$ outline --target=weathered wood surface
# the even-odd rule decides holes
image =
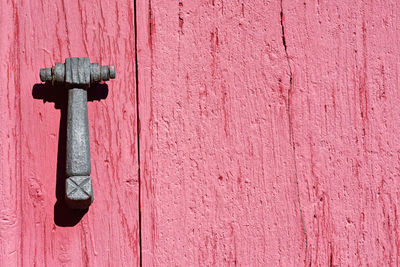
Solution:
[[[63,1],[59,0],[41,1],[16,0],[12,1],[0,1],[0,82],[1,86],[0,95],[0,141],[0,266],[134,266],[139,264],[138,211],[138,185],[136,143],[136,119],[134,19],[134,6],[132,1]],[[62,178],[62,164],[57,167],[57,156],[62,163],[64,149],[58,150],[58,142],[60,122],[60,110],[52,103],[32,98],[32,91],[35,84],[40,82],[38,73],[41,67],[49,67],[56,62],[62,62],[68,56],[89,56],[92,62],[115,63],[117,71],[117,79],[109,82],[108,99],[89,103],[90,134],[93,178],[95,194],[94,204],[78,223],[80,216],[67,212],[56,198],[56,177]]]
[[[139,199],[136,106],[134,1],[40,1],[0,1],[0,124],[0,266],[138,266],[141,253],[144,266],[399,266],[399,138],[400,120],[398,68],[399,56],[398,3],[393,0],[375,2],[353,1],[186,1],[136,1],[140,143],[141,252],[139,247]],[[116,64],[117,79],[109,83],[108,99],[89,103],[90,136],[95,202],[86,214],[71,214],[59,202],[63,155],[60,109],[66,103],[43,103],[33,85],[39,82],[38,71],[70,56],[89,56],[92,61]]]
[[[138,51],[140,139],[142,230],[142,254],[143,266],[223,266],[276,266],[280,265],[297,266],[304,263],[307,244],[304,221],[300,208],[297,181],[302,176],[296,175],[289,102],[290,73],[283,44],[279,1],[204,1],[172,3],[152,0],[146,3],[138,1]]]
[[[400,204],[400,144],[399,131],[400,127],[399,54],[399,26],[400,2],[393,1],[283,1],[286,46],[292,71],[292,92],[290,96],[293,136],[296,149],[296,162],[300,193],[300,199],[308,241],[306,252],[306,263],[315,266],[400,266],[399,224]]]
[[[142,237],[143,266],[393,266],[399,265],[399,144],[398,131],[400,124],[398,68],[399,56],[398,20],[399,4],[395,1],[366,2],[362,1],[174,1],[138,1],[138,45],[141,177]]]

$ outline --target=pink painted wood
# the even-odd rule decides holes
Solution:
[[[203,1],[172,3],[160,0],[147,2],[138,1],[138,37],[139,115],[141,120],[140,141],[142,229],[142,266],[276,266],[280,265],[295,266],[304,263],[307,239],[299,198],[298,180],[300,176],[296,173],[288,93],[290,86],[290,73],[282,40],[281,9],[279,1],[265,3],[261,1]]]
[[[9,0],[0,3],[0,45],[0,123],[0,266],[139,266],[141,254],[142,266],[398,266],[400,261],[399,228],[399,176],[400,141],[397,134],[400,124],[398,65],[400,55],[397,16],[400,12],[399,4],[393,0],[366,3],[362,1],[236,1],[208,0],[171,2],[158,0],[136,1],[136,26],[135,21],[135,3],[129,0],[47,1]],[[32,96],[40,68],[49,66],[70,56],[85,56],[105,64],[114,63],[117,69],[117,79],[109,82],[108,99],[89,103],[90,135],[95,202],[86,214],[68,213],[57,200],[56,179],[62,177],[62,132],[60,128],[60,110]],[[136,107],[140,112],[139,154],[137,150]],[[138,89],[135,78],[135,46],[137,46]],[[140,187],[138,173],[140,155]],[[135,25],[138,33],[135,45]]]
[[[0,1],[1,16],[0,21],[0,79],[1,83],[0,98],[1,113],[0,148],[0,266],[134,266],[139,264],[138,211],[138,185],[136,143],[136,108],[134,30],[134,6],[132,2],[122,0],[117,3],[102,0],[76,1],[39,1],[16,0],[12,1]],[[109,90],[107,100],[89,102],[90,134],[93,178],[95,194],[94,204],[78,223],[80,216],[65,211],[56,201],[57,156],[60,119],[60,111],[55,108],[53,103],[46,103],[32,97],[32,88],[39,80],[39,69],[61,61],[70,56],[89,56],[92,62],[111,63],[116,65],[118,79],[108,82]]]
[[[398,68],[399,56],[399,34],[397,16],[400,11],[397,1],[370,2],[358,1],[234,1],[213,0],[170,2],[158,0],[138,1],[138,49],[139,101],[141,125],[140,138],[142,234],[142,266],[399,266],[399,137],[400,121]]]
[[[399,224],[400,204],[400,140],[399,136],[400,122],[399,62],[400,58],[398,16],[400,12],[400,3],[396,1],[354,1],[294,2],[284,1],[284,21],[287,50],[292,71],[292,92],[290,96],[293,135],[301,206],[304,213],[304,222],[308,243],[305,256],[307,264],[326,266],[400,266]]]

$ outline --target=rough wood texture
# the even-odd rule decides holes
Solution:
[[[158,0],[138,1],[138,37],[141,179],[142,233],[143,266],[365,266],[395,266],[399,264],[399,139],[397,134],[400,124],[398,68],[399,56],[398,20],[399,4],[395,1],[368,2],[360,1],[226,1],[221,0],[168,2]]]
[[[148,0],[136,2],[140,142],[141,254],[139,248],[139,199],[136,106],[134,2],[129,0],[47,1],[12,0],[0,2],[0,124],[0,266],[138,266],[140,254],[143,266],[395,266],[400,265],[399,200],[400,119],[398,67],[399,55],[398,3],[393,0],[375,2],[353,1],[226,1],[221,0],[177,1]],[[44,103],[39,98],[56,101],[44,93],[44,87],[33,85],[39,82],[38,71],[70,56],[86,56],[103,64],[114,63],[117,69],[117,80],[109,82],[108,99],[89,103],[90,137],[95,196],[94,206],[85,214],[67,212],[60,202],[60,182],[63,177],[65,125],[60,124],[66,102]]]
[[[0,266],[133,266],[139,264],[138,223],[138,185],[136,143],[136,122],[134,38],[134,7],[132,1],[62,1],[0,1],[0,63],[0,105],[1,109],[0,118],[1,125],[0,134]],[[95,194],[94,204],[79,222],[79,214],[68,213],[56,199],[56,177],[62,178],[62,162],[64,151],[58,148],[60,113],[53,103],[44,103],[39,99],[33,99],[32,92],[35,83],[39,83],[39,69],[64,60],[68,56],[88,56],[92,61],[106,64],[114,63],[118,72],[116,81],[109,81],[108,99],[89,103],[90,134],[93,178]],[[57,171],[57,156],[59,160]],[[66,104],[61,101],[60,106]]]
[[[199,1],[170,3],[152,0],[148,2],[138,1],[138,47],[139,101],[141,126],[140,135],[141,168],[142,244],[143,266],[234,266],[297,266],[304,263],[307,244],[299,201],[290,119],[288,96],[290,85],[290,73],[283,44],[279,1]]]
[[[398,1],[306,1],[283,1],[286,46],[292,71],[292,84],[291,105],[296,158],[301,202],[308,239],[306,263],[315,266],[398,266],[400,258],[399,228],[400,200],[400,176],[399,99],[399,23],[400,5]]]

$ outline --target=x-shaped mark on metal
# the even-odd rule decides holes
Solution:
[[[71,201],[70,205],[75,205],[80,202],[80,207],[72,207],[75,208],[82,208],[87,207],[93,202],[93,198],[92,179],[88,176],[70,176],[66,181],[66,202]]]

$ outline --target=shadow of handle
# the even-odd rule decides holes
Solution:
[[[58,84],[53,85],[49,82],[43,83],[35,84],[32,89],[32,97],[35,99],[40,99],[44,102],[51,102],[55,104],[55,109],[61,109],[61,107],[65,107],[67,103],[67,99],[68,95],[64,85]],[[94,101],[99,101],[107,98],[109,90],[108,85],[104,83],[105,84],[97,84],[93,85],[87,89],[87,99],[89,102]]]

